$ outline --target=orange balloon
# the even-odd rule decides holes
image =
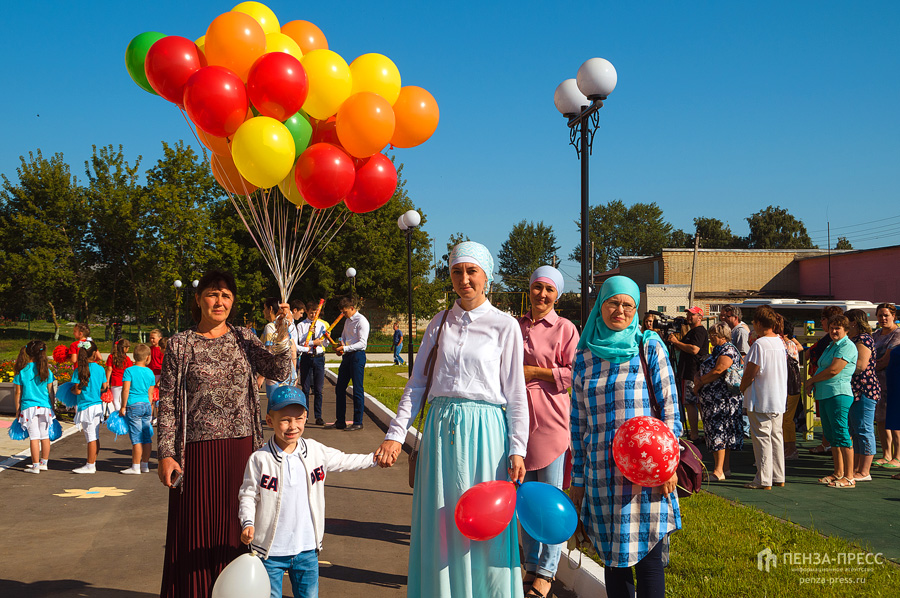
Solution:
[[[222,137],[218,137],[208,134],[195,124],[196,133],[198,138],[204,146],[215,154],[222,155],[226,155],[230,156],[230,148],[228,138]]]
[[[219,184],[228,192],[239,195],[248,195],[254,192],[257,188],[241,176],[236,167],[230,154],[224,155],[213,154],[210,160],[213,175]]]
[[[282,33],[292,38],[300,47],[304,54],[316,49],[328,49],[328,43],[322,31],[315,24],[302,20],[297,20],[284,24],[281,28]]]
[[[401,89],[398,99],[393,105],[393,110],[396,117],[396,126],[390,142],[395,148],[410,148],[421,144],[428,140],[435,131],[439,121],[439,109],[434,97],[425,89],[415,86],[406,86]]]
[[[266,51],[266,35],[261,25],[253,17],[241,12],[226,12],[214,19],[206,32],[204,50],[209,64],[223,66],[233,71],[246,83],[249,71],[254,61]]]
[[[341,145],[352,156],[358,158],[367,158],[377,153],[388,144],[394,134],[395,124],[395,116],[390,104],[386,99],[373,92],[360,92],[349,97],[338,109],[336,117],[336,132]]]

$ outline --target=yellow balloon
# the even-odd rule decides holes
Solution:
[[[205,39],[206,37],[207,36],[203,35],[195,41],[195,43],[198,47],[201,53],[205,54]]]
[[[253,1],[248,1],[240,3],[233,8],[231,12],[241,12],[252,17],[260,24],[267,35],[271,33],[280,32],[280,24],[274,12],[264,4]]]
[[[361,55],[349,65],[353,80],[352,94],[363,92],[373,92],[383,97],[392,105],[397,101],[401,87],[401,78],[398,68],[388,57],[375,53]]]
[[[297,187],[293,169],[293,167],[290,173],[277,185],[286,199],[298,207],[303,206],[306,202],[302,195]]]
[[[288,36],[279,32],[274,33],[270,33],[266,35],[266,52],[283,52],[294,56],[298,61],[302,59],[303,53],[298,43]]]
[[[324,120],[335,114],[340,105],[351,95],[352,87],[352,76],[349,67],[342,57],[333,51],[324,49],[318,49],[306,53],[301,60],[309,80],[309,92],[302,108],[309,115],[319,120]]]
[[[275,119],[263,116],[258,116],[245,121],[235,133],[232,142],[232,155],[235,165],[240,173],[247,181],[260,188],[268,188],[278,184],[292,171],[294,160],[294,141],[287,127]]]

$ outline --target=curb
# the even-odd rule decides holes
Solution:
[[[562,551],[556,577],[568,588],[572,590],[579,596],[588,596],[600,598],[606,598],[606,593],[603,567],[585,555],[581,560],[580,566],[577,556],[573,558],[572,553],[578,554],[576,550],[569,552],[564,547]],[[365,411],[371,417],[387,428],[396,414],[369,393],[364,393],[366,398]],[[407,432],[407,436],[404,446],[411,448],[418,434],[417,430],[411,426]],[[326,377],[334,384],[337,379],[337,374],[326,367]]]

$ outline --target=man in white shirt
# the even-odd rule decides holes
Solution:
[[[313,335],[308,334],[313,323],[311,318],[315,315],[319,307],[318,302],[308,302],[305,311],[308,316],[297,324],[299,364],[298,368],[300,385],[304,393],[309,398],[311,385],[314,396],[314,408],[315,424],[322,426],[326,425],[322,416],[322,396],[324,380],[325,360],[325,348],[328,344],[325,335],[327,328],[326,323],[320,318],[316,319]]]
[[[340,300],[339,308],[346,319],[337,353],[343,356],[339,369],[335,388],[336,400],[336,421],[327,427],[352,431],[361,430],[363,426],[364,404],[364,390],[363,386],[366,357],[365,351],[370,329],[369,321],[358,310],[356,298],[345,297]],[[353,424],[346,426],[346,390],[351,378],[353,385]]]

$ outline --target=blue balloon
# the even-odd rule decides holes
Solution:
[[[523,528],[533,539],[548,545],[560,544],[567,541],[575,531],[578,521],[578,516],[572,502],[564,492],[549,484],[538,482],[526,482],[520,486],[517,494],[516,513]]]
[[[67,407],[75,407],[77,403],[77,396],[72,393],[71,390],[75,384],[71,382],[65,382],[67,383],[60,384],[56,392],[56,399]]]

